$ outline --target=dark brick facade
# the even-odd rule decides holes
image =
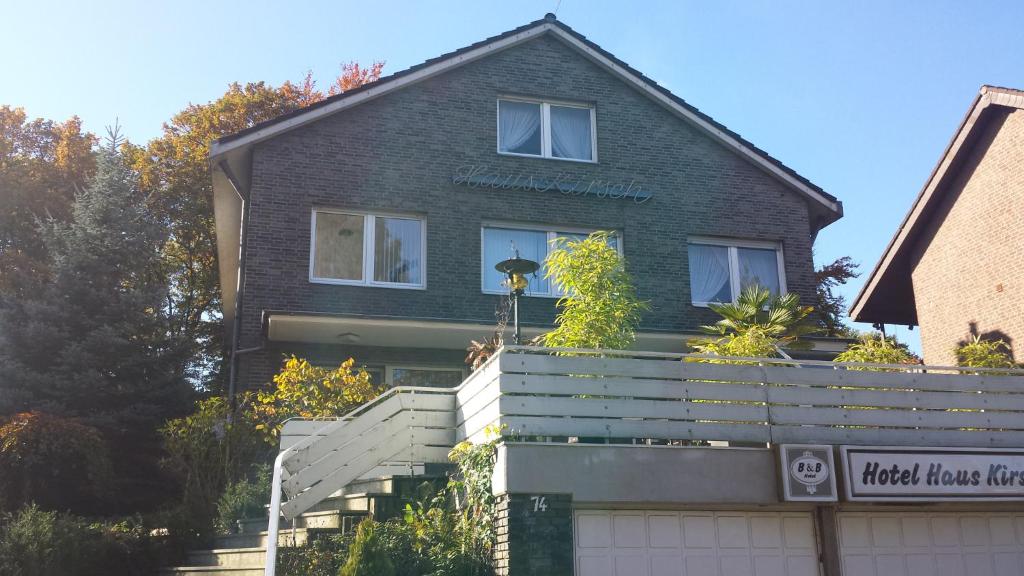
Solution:
[[[571,495],[532,495],[510,494],[500,496],[497,507],[496,528],[497,539],[494,552],[495,567],[497,576],[526,576],[530,575],[561,576],[571,576],[574,572],[574,543]],[[540,502],[534,498],[544,498]]]
[[[815,294],[807,199],[619,80],[554,37],[546,35],[260,143],[254,148],[241,348],[263,344],[262,314],[267,310],[363,314],[492,322],[496,296],[481,293],[481,223],[494,220],[622,231],[625,256],[641,297],[652,302],[642,328],[686,332],[713,319],[710,311],[690,305],[686,238],[695,235],[776,241],[782,243],[788,289],[810,302]],[[423,216],[427,227],[426,290],[411,290],[318,284],[308,282],[311,213],[313,207],[407,212]],[[499,155],[496,151],[496,99],[503,94],[592,103],[596,109],[598,164]],[[457,166],[482,163],[501,172],[525,172],[552,179],[561,173],[618,182],[637,181],[656,195],[647,203],[526,191],[473,188],[450,181]],[[286,351],[342,357],[353,353],[361,363],[392,355],[391,351],[277,345],[242,357],[241,387],[266,383]],[[524,323],[549,324],[554,316],[554,299],[530,297],[521,308]],[[435,358],[434,363],[458,362],[458,351],[405,352]]]

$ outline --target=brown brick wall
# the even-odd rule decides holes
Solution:
[[[951,365],[955,363],[953,348],[973,334],[1001,337],[1010,343],[1018,361],[1024,359],[1024,110],[995,109],[987,112],[990,117],[969,155],[953,177],[944,203],[932,218],[925,234],[915,248],[912,276],[925,361],[930,364]]]

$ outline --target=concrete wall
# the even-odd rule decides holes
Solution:
[[[788,288],[810,301],[815,297],[807,200],[615,78],[550,35],[544,36],[259,144],[254,151],[246,287],[242,320],[242,348],[261,343],[261,314],[267,309],[438,318],[492,322],[497,296],[481,293],[481,223],[496,220],[622,231],[625,256],[642,298],[651,300],[652,310],[644,318],[644,328],[685,332],[714,319],[711,311],[690,305],[686,237],[700,235],[777,241],[783,245]],[[408,290],[315,284],[308,281],[311,210],[315,207],[409,212],[424,216],[427,228],[426,290]],[[598,164],[499,155],[496,151],[496,99],[505,94],[593,103],[596,108]],[[579,178],[640,183],[656,197],[645,203],[531,191],[482,189],[451,183],[458,166],[481,163],[503,173],[527,173],[550,179],[564,173]],[[243,362],[243,384],[259,385],[269,377],[265,367],[278,364],[280,350],[248,355]],[[529,298],[521,308],[524,323],[551,324],[555,299]]]
[[[770,505],[780,503],[776,455],[770,449],[647,447],[637,446],[505,444],[499,447],[494,480],[494,492],[531,494],[560,493],[571,494],[573,502],[590,502],[608,505],[655,506],[662,504],[697,504],[701,505],[738,504]]]
[[[954,348],[975,334],[1009,341],[1018,362],[1024,358],[1024,111],[999,108],[990,111],[987,125],[952,181],[944,203],[930,221],[927,231],[915,247],[912,277],[925,363],[941,365],[955,365]]]

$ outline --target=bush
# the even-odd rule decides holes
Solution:
[[[860,341],[856,344],[852,345],[845,351],[837,356],[834,361],[839,362],[873,363],[884,364],[918,364],[921,360],[908,349],[907,345],[899,342],[893,337],[884,337],[879,332],[861,336]],[[884,371],[884,368],[862,368],[850,367],[849,370],[861,370]]]
[[[639,299],[623,258],[610,243],[612,236],[606,232],[595,232],[583,240],[555,239],[553,249],[546,259],[547,272],[546,276],[565,296],[557,301],[559,313],[556,319],[556,328],[541,337],[545,346],[554,347],[609,349],[618,350],[625,349],[633,344],[642,313],[649,308],[648,303]]]
[[[954,349],[958,366],[980,368],[1015,368],[1016,366],[1012,359],[1009,345],[1004,340],[982,340],[980,336],[974,336],[971,341],[961,345]]]
[[[779,356],[779,349],[784,346],[796,347],[802,345],[798,338],[820,330],[807,321],[814,307],[800,305],[799,296],[791,292],[774,297],[768,289],[758,285],[751,285],[743,290],[736,302],[710,304],[709,307],[722,317],[714,324],[700,327],[701,331],[714,337],[693,340],[689,343],[697,352],[708,355],[758,358]]]
[[[317,538],[303,546],[296,547],[278,548],[277,573],[281,576],[337,576],[347,556],[352,539],[350,535],[332,535]]]
[[[160,563],[157,548],[137,520],[113,524],[89,524],[80,518],[55,512],[44,511],[33,504],[16,513],[0,516],[0,576],[106,576],[112,574],[127,576],[147,576],[156,572]]]
[[[256,428],[262,431],[268,442],[276,442],[283,423],[290,418],[317,418],[342,416],[375,397],[383,391],[382,385],[372,383],[370,375],[363,369],[353,371],[354,361],[351,357],[334,370],[311,365],[305,360],[292,356],[286,360],[282,369],[273,379],[275,387],[271,392],[259,391],[252,407],[252,413],[257,423]]]
[[[250,476],[229,484],[218,501],[216,527],[219,532],[223,534],[236,533],[239,529],[238,521],[242,520],[258,518],[267,516],[266,506],[270,501],[272,473],[270,465],[258,465],[253,467],[253,471]]]
[[[251,419],[244,415],[249,396],[243,396],[240,403],[242,408],[232,418],[226,398],[214,397],[198,402],[194,414],[169,421],[161,430],[167,455],[162,462],[163,466],[179,480],[182,491],[179,504],[167,514],[167,527],[173,535],[189,544],[198,544],[212,537],[220,498],[229,484],[246,478],[254,464],[269,462],[274,449],[263,441]]]
[[[360,523],[357,529],[355,538],[350,547],[348,557],[345,563],[338,572],[339,576],[395,576],[395,565],[377,535],[377,523],[369,518]]]
[[[97,513],[102,512],[108,486],[112,477],[111,464],[106,445],[98,429],[67,419],[36,411],[16,415],[0,427],[0,509],[15,510],[31,502],[35,502],[44,509]]]

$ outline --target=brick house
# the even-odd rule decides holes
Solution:
[[[1024,91],[984,85],[921,192],[851,307],[850,316],[860,322],[919,325],[925,362],[938,365],[955,365],[954,348],[974,336],[1006,340],[1019,362],[1024,344],[1024,154]]]
[[[380,519],[396,515],[423,479],[439,479],[455,442],[478,443],[499,428],[491,487],[496,500],[494,563],[500,576],[711,575],[850,576],[892,574],[1021,574],[1024,555],[1024,472],[1024,393],[1016,376],[933,373],[902,365],[874,373],[807,359],[766,359],[747,364],[707,363],[683,354],[686,336],[714,318],[707,303],[733,299],[743,285],[754,282],[812,300],[815,289],[811,249],[816,233],[843,214],[838,200],[550,16],[213,143],[212,150],[220,271],[239,387],[264,385],[287,352],[327,364],[352,356],[393,387],[343,418],[288,421],[282,432],[269,516],[189,557],[193,566],[172,569],[178,575],[273,575],[276,547],[306,543],[325,528],[340,529],[367,515]],[[492,331],[495,305],[506,293],[493,266],[514,252],[542,263],[551,237],[611,230],[643,297],[651,302],[633,352],[581,351],[566,357],[538,347],[507,346],[466,377],[462,364],[466,342]],[[527,337],[551,326],[557,293],[538,276],[520,303]]]
[[[682,352],[688,335],[715,318],[705,301],[730,300],[743,284],[759,279],[774,291],[789,290],[811,303],[815,293],[811,246],[817,232],[843,214],[840,201],[558,21],[546,18],[214,142],[212,149],[218,248],[226,327],[236,327],[238,389],[267,384],[285,354],[296,353],[318,363],[333,364],[351,356],[390,384],[432,383],[452,385],[462,380],[466,345],[493,332],[495,307],[505,291],[493,265],[510,256],[512,243],[526,257],[543,262],[549,238],[601,229],[615,232],[641,296],[652,304],[639,333],[638,349]],[[520,304],[525,336],[530,337],[552,325],[557,295],[540,274]],[[390,239],[402,243],[401,250],[387,252]]]

